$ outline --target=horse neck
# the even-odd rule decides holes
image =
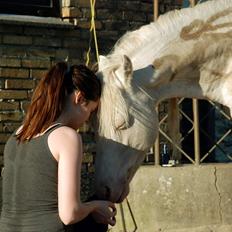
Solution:
[[[189,86],[189,82],[183,81],[182,81],[178,83],[179,84],[172,82],[174,83],[170,83],[164,86],[161,86],[157,88],[153,88],[148,90],[150,93],[150,94],[154,96],[154,99],[156,99],[155,103],[157,104],[162,101],[166,99],[174,98],[178,97],[179,98],[185,97],[183,98],[191,98],[206,99],[206,97],[204,96],[200,87],[197,83],[192,82],[191,85],[191,89]]]
[[[182,97],[186,98],[209,99],[218,103],[226,105],[230,107],[223,97],[223,92],[228,91],[223,87],[230,84],[225,84],[227,80],[221,76],[221,78],[215,77],[198,69],[194,69],[194,70],[190,67],[185,67],[183,70],[175,74],[175,78],[171,79],[166,76],[163,77],[160,82],[157,82],[156,74],[159,73],[156,71],[154,75],[147,75],[146,78],[139,78],[135,74],[135,81],[140,84],[142,91],[146,93],[149,98],[153,100],[154,104],[158,104],[162,100],[173,98],[182,98]],[[220,63],[220,60],[214,61]],[[222,64],[223,58],[221,62]]]
[[[176,46],[175,52],[160,58],[154,62],[155,69],[151,66],[134,71],[134,78],[146,91],[149,96],[154,99],[155,103],[167,98],[180,97],[207,99],[226,105],[232,109],[231,96],[230,98],[231,89],[227,86],[231,86],[231,82],[228,77],[231,75],[231,60],[229,59],[232,49],[232,43],[231,41],[232,35],[230,30],[223,33],[213,34],[209,34],[206,36],[201,36],[202,40],[196,40],[192,42],[189,42],[189,49],[186,49],[185,55],[186,53],[185,60],[181,55],[181,46]]]
[[[193,8],[188,8],[176,11],[172,11],[160,16],[157,21],[144,26],[137,30],[126,34],[122,37],[116,45],[113,51],[114,55],[121,55],[126,54],[132,61],[134,70],[146,67],[148,64],[152,64],[154,60],[167,55],[173,50],[176,50],[176,46],[180,46],[179,56],[183,52],[182,56],[186,56],[185,51],[190,49],[196,41],[197,37],[206,32],[224,31],[227,25],[231,29],[230,21],[231,23],[232,1],[230,0],[216,0],[200,4]]]
[[[134,74],[133,79],[135,87],[139,87],[142,92],[156,104],[160,101],[170,98],[177,97],[200,98],[204,98],[199,84],[197,78],[199,78],[199,74],[198,71],[191,71],[187,76],[183,73],[177,74],[175,79],[171,80],[170,79],[172,75],[172,70],[166,71],[160,73],[159,70],[155,70],[152,66],[146,66],[148,67],[135,71]],[[188,78],[183,78],[186,76]]]

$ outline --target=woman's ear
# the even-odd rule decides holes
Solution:
[[[75,91],[74,94],[74,100],[75,104],[79,104],[80,102],[80,104],[86,101],[85,100],[85,99],[82,94],[81,91]]]

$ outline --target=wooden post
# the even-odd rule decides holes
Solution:
[[[159,145],[160,143],[159,134],[159,130],[158,128],[157,136],[154,146],[154,157],[155,165],[160,165],[160,149]],[[154,0],[154,5],[153,3],[154,9],[154,21],[157,20],[159,14],[158,11],[159,6],[159,2],[158,0]],[[157,114],[159,115],[159,106],[157,106],[156,109]],[[158,126],[159,128],[159,125]]]
[[[196,0],[189,0],[191,8],[192,6],[193,8],[196,4]]]
[[[180,148],[180,133],[179,135],[180,122],[179,111],[178,98],[173,98],[169,100],[168,107],[168,129],[169,135],[171,138],[173,142],[172,147],[172,153],[170,158],[176,160],[180,161],[181,157],[181,154],[174,144],[177,144]]]
[[[195,160],[195,164],[198,165],[200,164],[200,145],[199,128],[199,112],[198,101],[197,99],[193,99],[193,118],[194,126],[193,124],[194,130],[194,150]],[[196,0],[189,0],[191,7],[194,7],[196,4]]]
[[[155,165],[160,165],[160,150],[159,143],[160,145],[159,132],[159,123],[158,126],[157,136],[154,146],[154,157]],[[156,112],[159,116],[159,106],[157,106],[156,108]]]
[[[154,11],[154,21],[157,20],[157,19],[159,15],[159,10],[158,12],[159,6],[159,1],[158,0],[154,0],[154,5],[153,3],[154,8],[153,13]]]
[[[200,146],[199,129],[199,117],[198,100],[196,99],[191,100],[193,101],[193,118],[194,126],[193,124],[194,130],[194,150],[195,160],[195,164],[198,165],[200,164]]]

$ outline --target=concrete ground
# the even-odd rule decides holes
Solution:
[[[232,232],[232,225],[212,225],[210,226],[204,226],[192,228],[179,229],[175,230],[177,229],[171,230],[161,230],[158,232]]]

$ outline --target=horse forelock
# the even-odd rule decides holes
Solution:
[[[102,91],[99,109],[98,111],[99,127],[99,135],[103,135],[109,138],[111,138],[119,135],[120,131],[115,128],[115,113],[118,112],[124,120],[127,125],[129,122],[129,113],[127,105],[126,100],[122,93],[124,89],[118,87],[115,82],[115,77],[113,76],[113,72],[109,72],[108,71],[107,76],[102,78],[107,78],[107,83],[102,85]]]

